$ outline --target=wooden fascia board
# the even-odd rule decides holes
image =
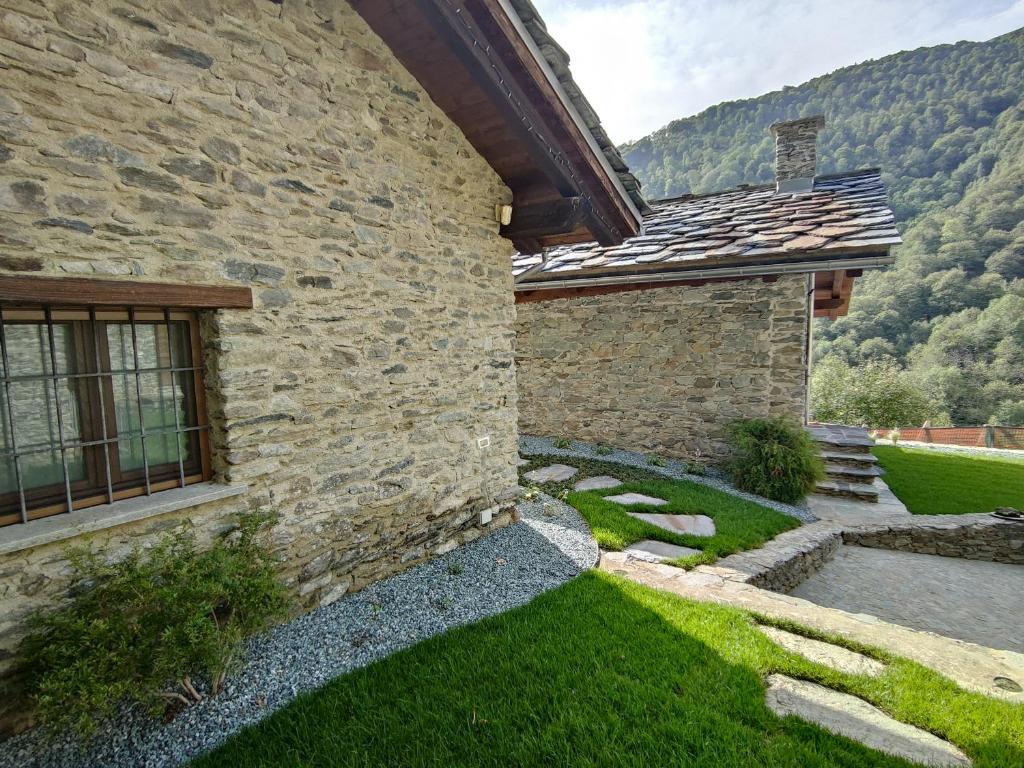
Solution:
[[[495,105],[506,117],[509,126],[522,140],[534,162],[563,197],[589,197],[592,211],[587,223],[597,241],[609,245],[616,245],[640,231],[640,223],[605,172],[546,78],[526,44],[496,0],[416,0],[423,13],[477,82],[490,96]],[[545,107],[559,118],[559,125],[552,127],[520,86],[512,67],[531,80],[545,97]],[[477,22],[476,13],[484,18],[505,37],[505,48],[515,52],[516,61],[506,62]],[[563,147],[569,126],[575,128],[574,150],[588,163],[583,174]]]
[[[787,258],[777,258],[780,254],[769,254],[757,260],[739,257],[725,257],[693,262],[686,266],[666,269],[666,264],[659,262],[630,266],[627,272],[623,269],[614,271],[598,267],[582,270],[574,270],[570,275],[555,273],[531,272],[531,283],[542,283],[547,280],[558,281],[576,279],[588,279],[620,277],[634,277],[645,274],[679,273],[681,279],[685,278],[687,270],[704,271],[717,268],[747,267],[756,269],[761,268],[769,275],[772,267],[784,267],[789,264],[820,261],[824,263],[847,257],[890,259],[885,266],[895,261],[888,247],[875,247],[865,246],[848,248],[837,247],[824,250],[790,253]],[[808,273],[817,272],[811,264],[804,272]],[[780,269],[779,275],[786,271]]]

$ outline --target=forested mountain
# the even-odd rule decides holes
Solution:
[[[893,357],[928,395],[934,424],[948,417],[955,423],[1024,423],[1024,33],[1024,28],[990,41],[923,48],[856,65],[758,98],[720,104],[621,148],[630,168],[641,178],[648,199],[721,189],[745,182],[767,182],[773,179],[773,145],[768,126],[773,122],[822,112],[828,124],[819,138],[819,173],[825,173],[881,166],[905,243],[897,249],[897,265],[859,279],[849,315],[834,322],[820,321],[816,329],[815,358],[833,355],[852,365]]]

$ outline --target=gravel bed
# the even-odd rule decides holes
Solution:
[[[660,467],[649,464],[647,454],[613,448],[611,454],[603,455],[596,453],[594,444],[573,440],[569,448],[561,449],[554,447],[552,438],[524,435],[520,435],[519,452],[524,457],[534,454],[542,454],[593,459],[637,467],[675,479],[683,479],[704,485],[762,505],[796,518],[806,523],[815,522],[819,519],[810,512],[805,502],[795,505],[775,501],[739,490],[726,479],[723,473],[713,467],[707,467],[707,474],[702,476],[689,474],[683,470],[684,462],[666,458],[666,466]]]
[[[585,522],[572,507],[543,494],[530,502],[520,502],[521,521],[251,639],[247,644],[242,668],[229,677],[221,694],[188,708],[169,724],[160,724],[134,709],[124,709],[84,750],[71,735],[62,735],[48,742],[44,733],[34,729],[0,744],[0,768],[153,768],[180,765],[214,747],[245,726],[258,722],[302,693],[319,687],[335,678],[433,636],[525,604],[538,595],[560,585],[597,564],[598,548]]]

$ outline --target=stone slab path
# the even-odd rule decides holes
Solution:
[[[852,613],[819,605],[804,599],[759,588],[744,582],[748,575],[718,566],[703,566],[687,571],[671,566],[640,561],[619,553],[602,553],[600,568],[628,579],[690,599],[729,605],[773,618],[787,620],[816,629],[826,634],[843,637],[908,658],[934,670],[967,689],[1012,702],[1024,703],[1024,693],[1004,690],[995,684],[995,677],[1006,677],[1019,683],[1024,682],[1024,654],[999,650],[890,623],[873,616]]]
[[[614,488],[622,484],[622,481],[614,477],[606,475],[602,475],[584,479],[578,482],[574,486],[574,490],[579,491],[584,491]]]
[[[869,676],[873,677],[882,674],[885,668],[883,664],[864,655],[833,644],[819,641],[770,626],[758,626],[759,630],[775,643],[784,649],[802,656],[809,660],[849,674]]]
[[[641,520],[673,533],[703,537],[715,536],[716,531],[714,522],[710,517],[703,515],[665,514],[639,513],[628,512],[631,517]]]
[[[939,768],[964,768],[972,765],[970,759],[955,746],[928,732],[896,720],[864,700],[812,683],[777,674],[769,676],[766,703],[771,710],[781,716],[793,715],[816,724],[832,732],[859,742],[871,748],[928,766]]]
[[[624,554],[650,562],[663,562],[693,555],[701,554],[701,550],[667,543],[654,540],[642,540],[631,545],[624,550]]]
[[[578,469],[569,465],[559,464],[555,464],[540,468],[524,474],[524,478],[529,481],[536,483],[563,482],[570,479],[577,474]]]
[[[660,506],[668,504],[667,500],[649,496],[644,494],[634,493],[633,492],[615,495],[605,496],[605,500],[610,501],[625,506],[637,505]]]
[[[853,613],[865,613],[911,628],[929,631],[995,648],[1024,653],[1024,566],[845,545],[838,548],[832,558],[820,570],[789,592],[793,596]]]

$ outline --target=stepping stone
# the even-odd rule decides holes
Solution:
[[[574,467],[562,464],[555,464],[534,470],[524,475],[524,479],[537,483],[562,482],[567,480],[577,474],[578,469]]]
[[[623,484],[620,480],[611,476],[606,476],[602,475],[589,478],[577,482],[574,486],[574,490],[579,491],[583,491],[613,488]]]
[[[636,513],[628,512],[630,516],[646,522],[673,533],[703,537],[715,536],[716,531],[714,521],[709,517],[702,515],[664,514]]]
[[[809,660],[838,670],[845,673],[875,677],[881,674],[885,668],[883,664],[859,653],[828,643],[808,638],[769,626],[760,626],[757,628],[771,640],[786,650],[800,655]]]
[[[519,458],[517,461],[517,466],[521,467],[530,463],[531,462],[527,459],[523,458]]]
[[[642,540],[631,545],[623,551],[630,557],[648,562],[659,563],[693,555],[701,554],[701,550],[671,544],[653,540]]]
[[[973,765],[968,757],[956,747],[932,734],[896,720],[864,700],[812,683],[774,674],[769,677],[766,698],[766,705],[779,716],[793,715],[877,750],[928,766],[964,768]]]
[[[642,504],[654,506],[659,506],[669,504],[667,500],[636,493],[626,493],[622,494],[603,497],[607,500],[622,505],[635,505]]]

